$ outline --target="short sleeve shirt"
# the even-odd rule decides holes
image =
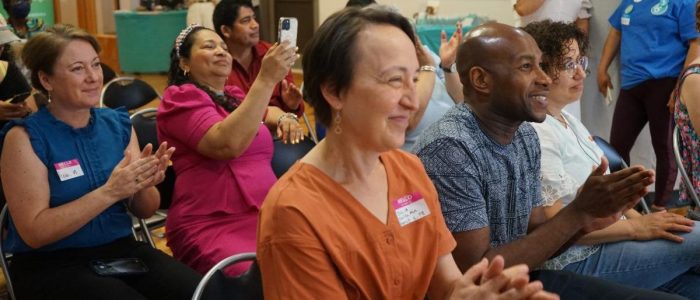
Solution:
[[[510,144],[502,145],[498,143],[482,131],[479,122],[466,104],[458,104],[424,132],[416,147],[416,153],[423,163],[438,192],[443,214],[449,230],[456,233],[489,227],[492,248],[509,243],[526,235],[531,211],[543,204],[539,179],[540,167],[540,151],[538,137],[531,125],[525,122],[521,124]]]
[[[689,41],[697,38],[695,11],[696,0],[646,0],[638,2],[631,0],[623,0],[608,20],[612,27],[620,31],[621,35],[620,48],[621,70],[621,87],[627,90],[646,80],[670,77],[678,77],[682,69],[689,46]]]
[[[263,204],[258,225],[258,260],[262,273],[265,299],[424,299],[439,257],[451,253],[456,244],[446,227],[440,210],[436,192],[419,161],[415,156],[399,150],[393,150],[380,155],[387,174],[389,211],[386,224],[381,222],[344,188],[316,167],[305,163],[297,163],[274,185]],[[430,213],[410,223],[401,223],[394,202],[408,198],[425,204]]]

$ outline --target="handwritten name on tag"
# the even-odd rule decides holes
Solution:
[[[414,193],[401,197],[391,202],[400,225],[404,226],[416,221],[429,215],[430,211],[425,201],[420,193],[414,191]]]
[[[74,159],[63,162],[55,163],[54,166],[59,177],[60,181],[64,181],[85,175],[77,159]]]

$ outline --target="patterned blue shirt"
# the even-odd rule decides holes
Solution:
[[[530,216],[532,209],[543,204],[539,177],[540,171],[540,149],[537,134],[530,124],[523,122],[518,129],[511,143],[502,146],[482,131],[481,126],[469,107],[465,104],[459,104],[454,107],[423,133],[415,149],[437,189],[443,214],[449,230],[453,232],[460,232],[489,227],[492,248],[509,243],[526,235]]]

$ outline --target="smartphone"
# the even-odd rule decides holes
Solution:
[[[293,48],[297,46],[297,40],[298,20],[293,17],[282,17],[279,19],[278,30],[278,42],[288,41]]]
[[[95,273],[101,276],[111,276],[115,277],[135,275],[147,273],[149,269],[139,258],[117,258],[115,259],[102,259],[90,261],[90,265]]]
[[[6,102],[14,104],[19,104],[25,102],[31,94],[30,92],[26,92],[26,93],[17,94],[8,100],[6,100]]]

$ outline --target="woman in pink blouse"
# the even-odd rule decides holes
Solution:
[[[237,253],[254,252],[257,217],[260,205],[276,178],[270,166],[273,150],[271,130],[276,130],[277,136],[294,144],[303,138],[303,132],[295,115],[283,112],[267,105],[274,86],[283,79],[298,56],[295,49],[284,43],[273,46],[263,60],[262,70],[247,95],[235,86],[224,86],[231,69],[232,59],[222,39],[213,31],[198,25],[193,25],[180,32],[172,52],[169,82],[157,115],[158,137],[179,149],[172,158],[176,179],[173,200],[166,223],[168,244],[176,258],[203,274],[221,259]],[[249,267],[245,264],[238,264],[227,271],[230,275],[240,274]]]

